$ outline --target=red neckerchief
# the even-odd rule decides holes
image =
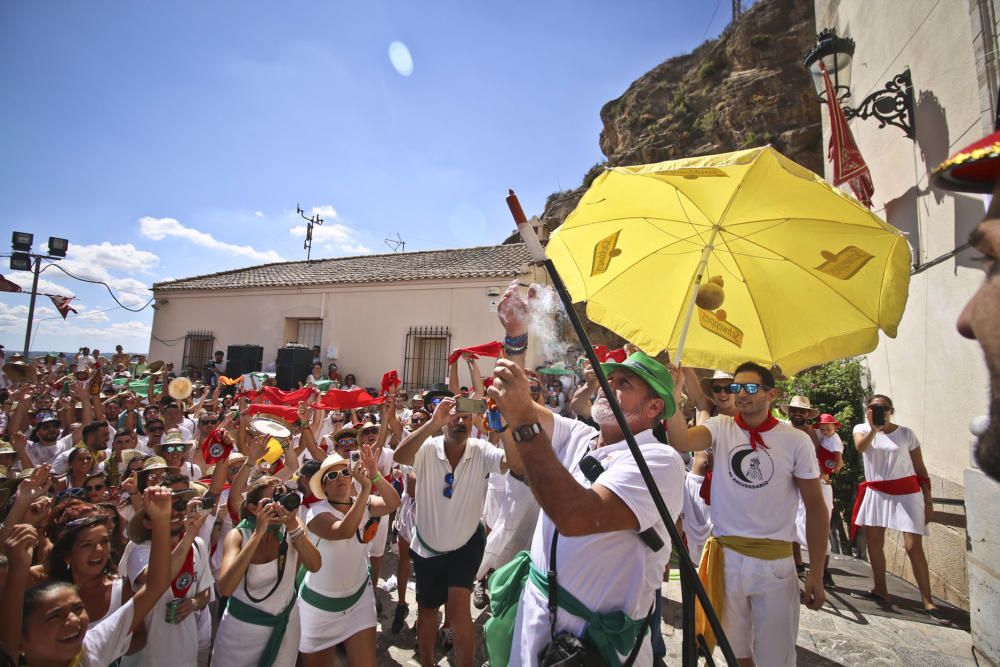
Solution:
[[[183,598],[194,581],[194,546],[192,545],[178,574],[171,583],[171,587],[175,598]]]
[[[315,496],[310,493],[302,499],[302,504],[308,507],[312,505],[324,499],[322,499]]]
[[[738,414],[735,418],[736,423],[742,430],[750,432],[750,445],[752,450],[756,450],[758,446],[769,449],[760,434],[770,430],[780,423],[773,415],[769,415],[759,426],[753,428],[746,424],[741,415]]]

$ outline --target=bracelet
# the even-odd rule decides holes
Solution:
[[[304,530],[300,525],[293,530],[288,532],[287,536],[288,540],[294,541],[300,537],[304,534]]]
[[[304,419],[298,421],[301,428],[305,428],[310,426],[311,421]]]
[[[373,484],[382,479],[384,479],[383,478],[380,472],[377,472],[375,477],[371,480]]]
[[[519,336],[512,336],[506,335],[503,342],[505,346],[517,347],[526,346],[528,338],[528,334],[527,332]]]

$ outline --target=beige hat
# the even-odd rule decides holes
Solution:
[[[712,376],[708,378],[703,378],[700,382],[701,388],[704,395],[710,398],[713,397],[712,386],[716,380],[729,380],[730,384],[734,379],[733,373],[721,370],[715,370]]]
[[[169,445],[184,445],[189,447],[194,444],[194,440],[188,440],[183,437],[183,433],[178,429],[171,429],[166,432],[157,446],[162,447]]]
[[[5,454],[16,454],[16,450],[12,447],[10,443],[6,441],[0,440],[0,455]]]
[[[165,470],[173,474],[179,474],[180,470],[179,468],[167,466],[165,459],[158,456],[151,456],[144,461],[142,468],[137,472],[141,475],[156,470]]]
[[[779,409],[783,415],[787,416],[789,408],[799,408],[808,410],[807,419],[814,419],[820,414],[821,410],[817,408],[813,408],[808,397],[796,395],[789,400],[781,403]]]
[[[327,499],[323,487],[323,479],[328,471],[336,467],[348,467],[349,461],[338,454],[334,453],[329,456],[324,460],[316,474],[312,475],[309,482],[310,490],[315,497],[322,499]]]

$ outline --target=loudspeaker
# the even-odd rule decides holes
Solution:
[[[226,359],[227,359],[226,373],[227,377],[236,378],[244,374],[255,372],[260,372],[262,368],[262,363],[263,347],[256,345],[230,345],[227,349]]]
[[[304,383],[311,370],[313,355],[311,348],[303,346],[287,346],[278,350],[276,364],[276,380],[279,389],[287,391],[297,389],[300,382]]]

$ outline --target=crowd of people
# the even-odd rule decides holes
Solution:
[[[529,341],[527,299],[515,283],[501,298],[502,354],[484,379],[474,352],[457,350],[449,379],[426,390],[402,392],[394,373],[385,373],[382,390],[364,391],[349,374],[326,387],[336,369],[317,365],[298,391],[214,381],[194,385],[190,398],[175,398],[166,390],[170,369],[158,370],[119,351],[112,360],[83,349],[75,358],[17,359],[5,365],[0,453],[0,545],[4,560],[2,650],[9,664],[96,665],[332,665],[338,652],[352,665],[376,665],[376,633],[400,634],[415,603],[417,652],[422,665],[432,665],[442,647],[467,667],[477,652],[471,607],[490,610],[483,641],[492,665],[576,664],[651,665],[663,660],[659,595],[672,550],[666,529],[593,370],[584,364],[579,385],[524,368]],[[828,568],[832,478],[843,465],[840,424],[801,396],[779,397],[772,371],[751,362],[706,374],[662,364],[636,349],[601,365],[668,509],[680,529],[737,656],[764,665],[794,664],[800,602],[817,609],[834,582]],[[892,422],[892,399],[874,395],[853,435],[868,477],[853,522],[864,530],[874,571],[873,588],[859,594],[881,600],[887,596],[882,540],[886,527],[902,531],[927,611],[936,620],[920,539],[931,515],[929,487],[914,432]],[[391,540],[397,548],[395,606],[384,610],[375,588],[387,578],[381,563]],[[460,366],[468,370],[468,387],[460,386]],[[702,614],[699,630],[713,641]],[[809,554],[807,571],[798,546]]]

